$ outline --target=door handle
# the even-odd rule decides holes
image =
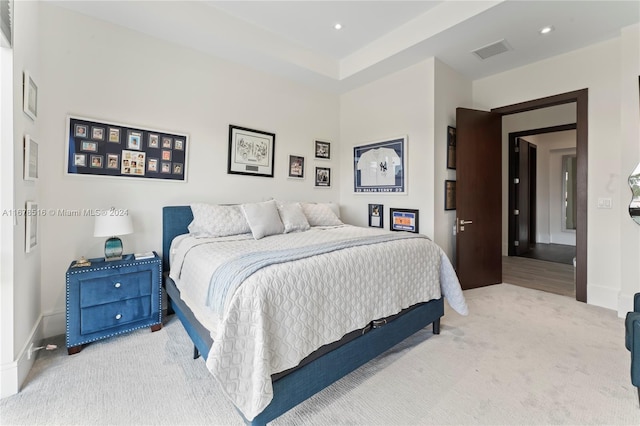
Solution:
[[[459,225],[462,226],[469,224],[471,224],[474,222],[470,220],[466,220],[460,219],[459,221]]]

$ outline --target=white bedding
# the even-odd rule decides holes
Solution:
[[[296,366],[303,358],[322,346],[342,338],[347,332],[364,327],[372,320],[392,315],[417,303],[439,298],[443,294],[455,310],[466,316],[467,307],[455,274],[447,257],[437,245],[425,238],[414,238],[356,247],[266,267],[253,274],[231,295],[224,312],[218,315],[205,306],[211,274],[226,260],[251,251],[277,250],[286,247],[300,247],[331,241],[390,232],[374,228],[362,228],[346,225],[326,228],[313,227],[305,232],[274,235],[256,241],[248,234],[217,238],[197,238],[187,235],[176,238],[172,244],[170,277],[176,282],[183,299],[192,309],[196,318],[208,328],[214,341],[207,360],[207,366],[227,395],[247,419],[251,420],[267,406],[272,398],[271,375]]]

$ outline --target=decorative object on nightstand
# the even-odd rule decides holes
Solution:
[[[133,227],[131,218],[126,210],[112,208],[101,212],[96,217],[94,227],[94,237],[111,237],[105,241],[105,261],[122,260],[123,247],[121,239],[117,236],[124,235],[133,233]]]
[[[162,268],[161,259],[154,251],[152,259],[136,260],[133,254],[124,255],[121,260],[107,261],[102,258],[90,259],[91,265],[86,267],[75,267],[76,261],[72,262],[66,273],[66,344],[69,355],[80,352],[84,344],[114,336],[145,327],[150,327],[152,332],[162,329],[162,303],[161,292]]]
[[[78,267],[84,267],[91,266],[91,262],[83,256],[81,256],[80,259],[77,260],[73,263],[72,263],[71,267],[77,268]]]

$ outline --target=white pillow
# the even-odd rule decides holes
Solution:
[[[335,226],[343,224],[332,208],[329,204],[334,204],[337,208],[337,205],[333,203],[302,203],[302,208],[310,226]]]
[[[199,236],[214,237],[220,237],[247,233],[251,232],[249,225],[239,205],[231,205],[227,206],[217,205],[212,205],[201,203],[194,203],[191,207],[194,218],[188,227],[189,232]]]
[[[253,235],[254,239],[258,240],[266,236],[283,233],[285,229],[279,215],[275,200],[266,201],[266,202],[247,204],[243,204],[241,207]]]
[[[284,233],[299,231],[307,231],[310,227],[309,223],[301,207],[300,203],[277,203],[278,211],[284,227]]]

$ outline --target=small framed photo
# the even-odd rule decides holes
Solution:
[[[111,142],[116,143],[120,143],[120,128],[109,127],[109,134],[108,141]]]
[[[182,174],[183,170],[183,167],[182,163],[173,163],[173,174]]]
[[[170,174],[171,172],[171,163],[169,162],[161,162],[161,173],[165,173]]]
[[[456,210],[456,180],[445,180],[445,184],[444,195],[445,196],[444,203],[444,210]]]
[[[25,252],[28,253],[32,252],[38,245],[39,241],[38,234],[39,236],[38,223],[38,202],[28,201],[26,202],[25,219]]]
[[[456,169],[456,128],[448,125],[447,130],[447,169]]]
[[[314,147],[315,157],[317,159],[330,159],[330,142],[328,142],[316,140],[315,143]]]
[[[289,155],[289,165],[288,178],[304,179],[304,171],[305,163],[304,165],[305,160],[303,156]]]
[[[86,162],[86,154],[74,154],[74,166],[79,167],[86,167],[87,163]]]
[[[162,160],[165,161],[171,161],[171,156],[172,158],[171,151],[169,150],[163,150],[162,153]]]
[[[141,150],[141,143],[142,133],[137,131],[129,131],[128,133],[127,144],[127,149],[132,150]]]
[[[383,228],[383,204],[368,204],[369,218],[369,226],[372,227]]]
[[[29,135],[25,135],[24,158],[24,180],[29,180],[34,181],[38,179],[38,146],[37,142],[32,139]]]
[[[105,129],[101,127],[92,127],[92,133],[91,138],[94,140],[100,140],[100,141],[104,140],[104,135]]]
[[[23,110],[34,122],[37,117],[38,97],[38,88],[34,81],[29,72],[25,71],[24,70],[23,90]]]
[[[159,148],[159,135],[157,134],[149,133],[148,138],[148,147],[151,148]]]
[[[316,167],[315,180],[315,187],[329,187],[331,182],[331,178],[330,174],[331,172],[330,168],[322,167]]]
[[[156,158],[149,158],[148,161],[147,168],[148,172],[153,172],[157,173],[158,171],[158,161],[160,161]]]
[[[229,125],[228,174],[239,174],[274,178],[274,164],[275,134],[232,125]]]
[[[103,156],[101,155],[91,155],[91,160],[90,167],[95,168],[103,168]]]
[[[92,152],[98,152],[98,143],[96,142],[86,141],[82,141],[81,144],[81,151]]]
[[[172,138],[168,137],[163,137],[162,140],[162,148],[165,149],[172,149]]]
[[[404,231],[418,233],[419,231],[419,211],[414,209],[408,209],[390,208],[390,231]]]
[[[119,155],[117,154],[108,154],[107,157],[107,163],[106,168],[109,169],[119,169]]]
[[[174,149],[177,150],[184,150],[184,140],[182,139],[175,139],[174,142]]]
[[[89,126],[85,125],[76,124],[75,127],[74,131],[74,135],[75,137],[86,138],[88,137],[88,127]]]

